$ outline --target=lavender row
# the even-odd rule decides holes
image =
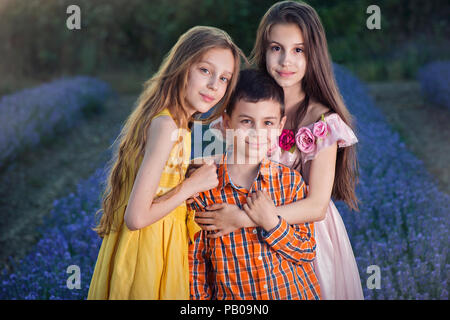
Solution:
[[[42,138],[51,136],[60,130],[64,130],[72,127],[77,124],[83,115],[83,111],[89,111],[88,108],[98,108],[112,92],[108,84],[90,77],[80,76],[72,78],[56,80],[33,88],[23,90],[0,98],[0,167],[8,160],[12,160],[21,149],[37,145]]]
[[[418,79],[420,83],[422,91],[426,98],[431,102],[438,105],[446,107],[450,110],[450,61],[437,61],[428,64],[419,69],[418,75]]]
[[[375,106],[365,86],[344,68],[335,64],[335,73],[345,100],[357,120],[358,152],[360,167],[360,183],[356,191],[361,201],[360,212],[351,212],[341,202],[336,203],[344,220],[353,246],[366,299],[448,299],[448,279],[450,268],[448,256],[449,234],[449,217],[450,197],[437,189],[437,184],[426,171],[422,163],[411,154],[395,132],[388,125],[383,115]],[[17,267],[15,273],[0,275],[0,299],[85,299],[101,241],[91,229],[95,224],[94,214],[100,205],[99,199],[106,173],[99,169],[89,180],[79,182],[77,192],[54,203],[54,208],[42,231],[42,238],[32,251]],[[71,289],[67,288],[67,268],[71,265],[79,266],[81,273],[81,289]],[[371,274],[367,273],[368,266],[377,265],[380,270],[380,288],[369,289],[367,283]]]
[[[360,167],[360,183],[357,189],[357,193],[361,201],[360,212],[351,212],[341,203],[337,204],[346,226],[353,246],[358,265],[364,292],[366,299],[448,299],[448,282],[450,267],[448,254],[450,221],[448,215],[450,207],[450,197],[437,189],[437,183],[426,170],[422,162],[409,152],[397,133],[390,128],[383,114],[375,106],[365,86],[341,66],[335,66],[335,73],[342,93],[346,103],[357,120],[358,156]],[[366,270],[372,264],[380,267],[380,289],[368,289],[367,282],[372,274]]]
[[[7,274],[5,269],[0,276],[0,299],[86,299],[90,280],[92,275],[101,240],[92,229],[95,225],[95,213],[100,206],[100,194],[103,182],[106,176],[104,170],[98,169],[91,177],[80,182],[77,186],[77,191],[59,200],[55,200],[51,214],[45,221],[43,227],[39,230],[42,235],[40,240],[29,254],[17,265],[13,265],[14,273]],[[68,286],[67,282],[72,274],[69,266],[78,266],[80,273],[80,289],[71,287],[72,281]]]

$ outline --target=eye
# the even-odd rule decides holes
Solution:
[[[245,119],[241,121],[241,123],[246,124],[250,124],[251,122],[251,120],[247,119]]]
[[[209,74],[210,73],[208,69],[203,67],[200,67],[201,72],[207,74]]]
[[[273,122],[271,121],[265,121],[265,125],[268,126],[272,126],[273,124]]]
[[[275,45],[271,47],[271,50],[274,51],[280,51],[281,49],[281,47],[276,45]]]
[[[222,77],[220,78],[222,82],[227,83],[228,83],[229,79],[225,77]]]
[[[298,53],[301,53],[305,51],[301,48],[297,48],[294,50]]]

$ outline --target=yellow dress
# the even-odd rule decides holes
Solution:
[[[116,217],[117,226],[116,230],[103,238],[88,294],[88,299],[127,299],[172,300],[189,299],[189,273],[188,250],[189,240],[201,228],[194,222],[192,214],[188,214],[186,204],[184,203],[160,220],[147,227],[134,231],[129,230],[123,220],[126,206],[123,206]],[[191,136],[188,130],[178,129],[178,140],[173,147],[162,174],[156,196],[161,196],[176,186],[180,183],[180,175],[176,164],[183,160],[182,165],[183,179],[189,162],[191,145]],[[129,177],[122,196],[128,201],[134,181]],[[171,116],[167,108],[153,117],[166,115]]]

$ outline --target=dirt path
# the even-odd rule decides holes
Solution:
[[[61,136],[32,152],[25,153],[4,171],[0,175],[0,270],[5,266],[10,268],[9,255],[15,260],[22,259],[38,240],[37,226],[41,225],[44,217],[50,213],[54,200],[65,196],[75,191],[76,185],[80,180],[88,177],[101,165],[109,160],[107,150],[115,137],[118,133],[123,122],[130,112],[136,99],[136,95],[123,95],[116,99],[107,101],[105,113],[87,120],[66,134]]]
[[[450,119],[450,111],[442,107],[431,105],[422,97],[419,83],[415,81],[409,82],[394,82],[372,83],[368,85],[371,94],[374,98],[377,106],[382,109],[392,127],[401,135],[408,147],[419,159],[423,160],[425,166],[430,173],[437,179],[440,189],[450,195],[450,131],[449,127]]]

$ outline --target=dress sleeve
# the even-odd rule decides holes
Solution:
[[[186,203],[187,209],[186,223],[189,239],[193,244],[194,242],[195,236],[201,229],[199,225],[195,222],[195,213],[197,212],[204,211],[204,207],[203,202],[199,194],[198,198],[197,196],[193,198],[194,201],[190,203]]]
[[[189,238],[192,244],[194,242],[194,238],[197,232],[201,231],[201,229],[199,225],[195,222],[195,214],[196,210],[191,206],[188,203],[187,207],[187,211],[188,211],[186,220],[186,224]]]
[[[330,115],[325,117],[324,119],[327,124],[328,128],[328,133],[326,137],[321,139],[316,138],[316,147],[314,151],[306,154],[302,152],[302,157],[304,163],[315,158],[320,151],[328,147],[337,142],[338,148],[342,148],[350,146],[357,143],[358,139],[350,127],[342,120],[338,114],[334,113]]]

